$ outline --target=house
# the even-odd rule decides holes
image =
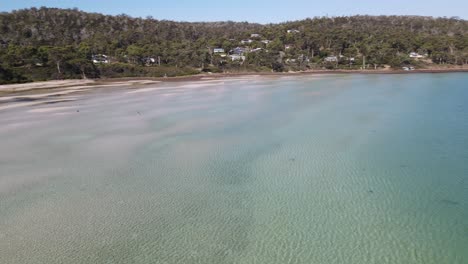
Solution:
[[[246,57],[241,55],[233,54],[234,55],[229,55],[229,57],[230,57],[232,61],[241,61],[239,60],[245,61]]]
[[[251,34],[251,38],[259,38],[262,36],[259,34]]]
[[[156,63],[156,59],[152,57],[144,57],[143,59],[142,57],[142,61],[146,66],[150,66]]]
[[[257,52],[264,50],[261,48],[255,48],[256,49],[252,49],[250,52],[254,53]]]
[[[295,29],[291,29],[287,30],[287,33],[300,33],[300,31]]]
[[[271,43],[273,41],[269,40],[261,40],[262,43],[267,44]]]
[[[338,57],[336,56],[329,56],[325,58],[324,61],[327,62],[336,62],[338,61]]]
[[[245,39],[240,41],[242,42],[240,43],[245,44],[250,44],[254,41],[250,39]]]
[[[213,51],[213,53],[225,53],[225,50],[222,48],[214,48]]]
[[[409,55],[410,58],[422,58],[426,57],[423,55],[418,54],[420,53],[415,52],[411,52]]]
[[[348,57],[341,54],[339,56],[340,61],[341,60],[348,60],[350,62],[355,62],[355,58],[353,57]]]
[[[300,54],[302,55],[299,55],[297,59],[302,63],[303,62],[308,62],[306,63],[310,62],[310,61],[309,57],[304,55],[305,54]]]
[[[294,46],[291,44],[286,44],[285,47],[285,49],[292,49]]]
[[[247,52],[247,49],[245,49],[247,48],[237,47],[235,48],[229,52],[229,54],[234,55],[242,55]]]
[[[109,60],[107,55],[103,54],[99,54],[95,55],[92,55],[92,62],[96,64],[104,63],[105,64],[109,63]]]

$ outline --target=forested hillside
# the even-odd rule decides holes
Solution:
[[[171,76],[197,73],[203,71],[219,72],[224,71],[272,71],[319,69],[377,69],[385,67],[401,68],[406,65],[426,67],[432,64],[447,64],[460,65],[468,63],[468,21],[455,18],[441,18],[398,16],[382,16],[324,17],[269,25],[229,22],[197,23],[162,21],[151,18],[133,18],[125,15],[113,16],[83,12],[76,9],[33,8],[0,14],[0,83],[53,79],[137,76]]]

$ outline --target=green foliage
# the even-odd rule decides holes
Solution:
[[[6,69],[1,66],[0,67],[0,84],[20,83],[28,82],[29,80],[24,76],[10,69]]]
[[[285,68],[283,63],[275,62],[272,65],[272,67],[273,71],[278,72],[282,72],[286,69]]]
[[[113,16],[84,12],[74,9],[47,8],[43,7],[0,13],[0,60],[3,82],[24,81],[24,77],[32,80],[134,76],[172,76],[198,72],[204,68],[212,72],[252,70],[272,70],[276,71],[301,70],[310,68],[349,69],[360,69],[366,57],[366,68],[374,69],[388,65],[397,68],[407,64],[416,65],[426,63],[463,65],[468,63],[468,21],[452,18],[438,18],[407,16],[382,16],[320,17],[298,21],[264,25],[248,23],[223,22],[205,23],[191,23],[129,17],[125,15]],[[212,53],[214,48],[224,48],[227,52],[239,46],[252,49],[259,48],[264,50],[243,54],[247,57],[244,62],[232,60]],[[107,54],[111,63],[92,64],[92,55]],[[424,60],[415,60],[408,57],[409,52],[428,53],[428,58]],[[264,36],[249,44],[241,44],[240,40],[249,38],[253,32]],[[336,63],[325,63],[326,56],[336,56],[340,58]],[[289,28],[299,32],[288,33]],[[261,40],[272,41],[266,45]],[[286,60],[295,61],[287,64]]]

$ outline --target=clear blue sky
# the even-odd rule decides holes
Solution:
[[[302,19],[317,16],[336,16],[362,14],[379,15],[415,15],[447,17],[456,16],[468,20],[468,0],[330,0],[323,0],[319,1],[309,0],[283,0],[279,1],[237,0],[228,1],[216,0],[0,0],[0,11],[10,11],[16,9],[45,6],[52,7],[71,8],[76,7],[85,11],[116,15],[124,13],[136,17],[152,16],[157,19],[164,19],[180,21],[222,21],[227,20],[266,23]]]

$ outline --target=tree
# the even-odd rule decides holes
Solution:
[[[142,48],[136,45],[131,45],[127,47],[126,51],[131,61],[136,64],[142,64],[142,59],[144,55],[145,50]]]

